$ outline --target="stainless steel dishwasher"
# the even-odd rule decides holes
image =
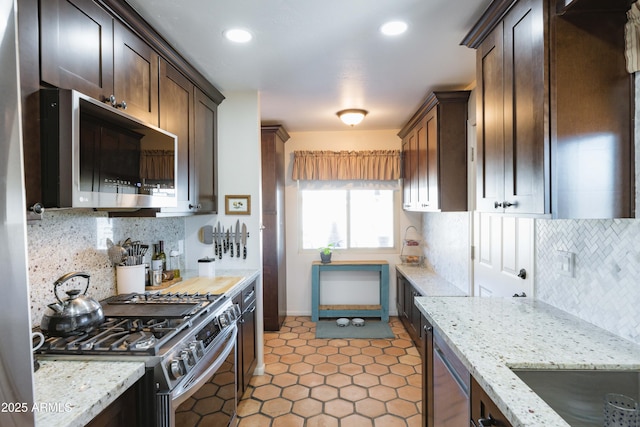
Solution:
[[[468,371],[438,333],[434,331],[433,338],[433,402],[434,426],[441,427],[457,427],[469,425],[470,421],[470,415],[469,411],[470,405],[469,397],[470,383],[470,375]]]

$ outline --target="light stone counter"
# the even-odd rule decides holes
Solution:
[[[512,372],[510,368],[573,369],[640,369],[640,346],[621,338],[565,312],[544,303],[527,298],[484,298],[474,297],[456,298],[418,297],[415,304],[443,337],[474,377],[514,426],[544,426],[565,427],[569,425]]]
[[[145,374],[145,362],[113,362],[40,360],[40,370],[34,373],[35,399],[34,415],[37,427],[61,427],[84,426],[113,402],[139,379]]]
[[[465,296],[468,294],[460,289],[432,271],[425,267],[412,266],[397,264],[396,269],[403,274],[416,289],[420,290],[422,295],[427,296]]]

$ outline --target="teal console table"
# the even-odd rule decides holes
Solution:
[[[314,261],[312,265],[312,321],[318,321],[320,317],[380,317],[382,321],[388,322],[389,318],[389,265],[387,261],[335,261],[324,264],[319,261]],[[377,271],[380,275],[380,305],[320,305],[320,271]]]

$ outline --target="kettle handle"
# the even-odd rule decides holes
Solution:
[[[64,303],[58,295],[57,291],[58,287],[67,281],[74,277],[82,277],[87,279],[86,287],[83,294],[84,294],[88,291],[90,276],[87,272],[70,272],[57,279],[54,283],[54,294],[59,302],[62,304]]]

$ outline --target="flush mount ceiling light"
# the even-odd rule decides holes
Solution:
[[[358,109],[345,109],[347,110],[342,110],[336,113],[343,123],[352,126],[359,124],[364,118],[368,113],[366,110]]]
[[[392,36],[399,35],[403,33],[407,30],[408,26],[404,21],[391,21],[384,24],[379,28],[383,35]]]
[[[248,31],[244,29],[238,28],[235,28],[224,31],[224,36],[229,40],[236,43],[245,43],[249,42],[252,38],[252,34]]]

